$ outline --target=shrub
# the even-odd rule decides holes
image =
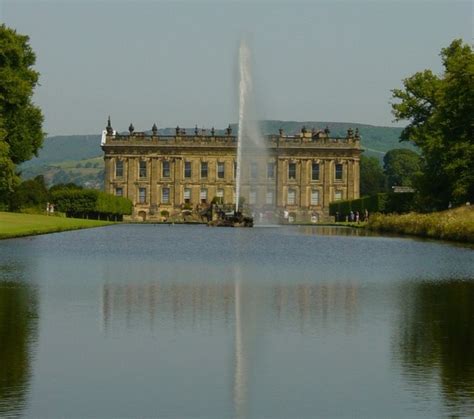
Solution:
[[[411,211],[414,209],[414,193],[381,193],[353,200],[342,201],[334,202],[329,205],[330,215],[336,215],[336,212],[343,216],[348,215],[351,211],[363,214],[366,210],[370,213],[403,213]]]
[[[63,189],[52,192],[52,200],[58,210],[67,214],[66,216],[82,218],[93,218],[97,219],[106,218],[122,219],[123,215],[129,215],[132,211],[132,203],[129,199],[108,194],[100,191],[87,189]]]

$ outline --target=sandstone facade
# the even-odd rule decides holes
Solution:
[[[132,200],[134,207],[132,218],[136,220],[162,220],[163,214],[176,215],[185,210],[198,211],[209,204],[216,197],[225,204],[235,204],[236,151],[237,139],[228,128],[225,135],[216,135],[213,130],[209,132],[197,131],[189,136],[177,127],[175,135],[159,136],[155,125],[151,135],[134,131],[131,125],[128,135],[118,135],[109,124],[102,137],[102,148],[105,154],[105,190],[109,193],[126,197]],[[299,134],[290,136],[283,133],[266,137],[267,151],[265,155],[257,150],[244,160],[241,170],[242,184],[240,196],[244,198],[246,206],[255,213],[274,211],[281,214],[286,213],[296,221],[325,221],[328,217],[329,203],[336,200],[354,199],[359,197],[360,138],[357,131],[348,130],[346,138],[331,138],[328,130],[307,132],[304,128]]]

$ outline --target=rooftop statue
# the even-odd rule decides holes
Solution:
[[[158,131],[158,129],[156,125],[156,123],[154,123],[152,128],[152,132],[154,136],[156,136]]]
[[[111,125],[111,120],[109,115],[107,124],[106,129],[107,134],[112,135],[113,133],[113,129]]]
[[[134,127],[132,123],[130,123],[129,128],[130,135],[131,133],[132,135],[134,131]]]

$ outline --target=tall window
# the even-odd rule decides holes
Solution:
[[[289,163],[288,168],[288,178],[291,179],[296,179],[296,163]]]
[[[273,190],[268,190],[266,193],[266,204],[268,205],[272,205],[274,202],[274,194]]]
[[[319,180],[320,174],[320,168],[319,163],[312,162],[312,175],[311,179],[314,181],[315,181]]]
[[[295,205],[296,199],[296,191],[293,189],[289,189],[288,192],[288,197],[287,201],[288,205]]]
[[[316,206],[314,205],[319,205],[319,190],[312,190],[311,193],[311,205]]]
[[[238,177],[237,176],[237,163],[238,162],[234,161],[234,178]]]
[[[257,179],[258,175],[258,166],[256,162],[251,162],[250,167],[250,175],[251,179]]]
[[[123,195],[123,189],[122,187],[119,187],[115,188],[115,195],[118,196],[122,197]]]
[[[191,189],[189,188],[185,188],[184,191],[184,202],[186,203],[190,203],[191,201]]]
[[[167,178],[171,177],[170,176],[170,162],[166,160],[162,161],[162,177]]]
[[[224,162],[218,162],[217,165],[217,176],[219,179],[223,179],[225,175],[225,166]]]
[[[342,200],[342,191],[340,190],[336,190],[334,194],[334,200],[337,201]]]
[[[201,178],[207,178],[208,176],[208,162],[201,162]]]
[[[200,199],[201,203],[207,203],[208,196],[208,192],[207,189],[201,189],[200,192]]]
[[[139,165],[139,177],[142,178],[146,178],[147,176],[147,162],[143,160],[140,160]]]
[[[184,177],[187,178],[191,178],[192,174],[192,166],[191,162],[187,161],[185,161],[184,172]]]
[[[257,192],[254,190],[250,190],[249,195],[249,203],[250,205],[254,205],[256,204],[257,196]]]
[[[267,165],[267,178],[269,179],[273,179],[275,176],[275,163],[273,162],[268,162]]]
[[[163,188],[162,191],[162,197],[161,202],[164,204],[168,204],[170,201],[170,188]]]
[[[343,165],[341,164],[336,164],[335,167],[335,179],[338,180],[342,180],[343,178]]]
[[[118,177],[123,177],[123,169],[124,167],[123,160],[116,160],[115,163],[115,176]]]
[[[139,203],[141,204],[146,203],[146,188],[139,188]]]

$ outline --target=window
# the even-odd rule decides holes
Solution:
[[[273,179],[275,176],[275,164],[274,162],[271,162],[267,163],[267,178],[269,179]]]
[[[142,178],[146,178],[147,176],[147,162],[143,160],[140,160],[139,165],[139,177]]]
[[[170,188],[163,188],[162,191],[162,197],[161,202],[164,204],[168,204],[170,201]]]
[[[118,177],[123,177],[123,169],[124,165],[123,164],[123,160],[117,160],[115,163],[115,176]]]
[[[115,188],[115,195],[118,196],[122,197],[123,195],[123,189],[122,187],[119,187]]]
[[[288,205],[295,205],[296,197],[296,191],[293,189],[289,189],[288,192],[288,197],[287,201]]]
[[[141,204],[146,203],[146,188],[139,188],[139,203]]]
[[[319,205],[319,190],[312,190],[311,193],[311,205]]]
[[[319,179],[320,168],[319,163],[312,162],[312,175],[311,179],[314,181],[320,180]]]
[[[273,199],[274,194],[272,190],[270,190],[266,192],[266,204],[268,205],[272,205],[274,202],[274,197]]]
[[[207,199],[208,195],[207,193],[207,189],[201,189],[200,192],[200,199],[201,203],[207,203]]]
[[[335,179],[338,180],[342,180],[343,178],[343,165],[341,164],[336,164],[335,167]]]
[[[201,162],[201,178],[207,178],[208,176],[208,162]]]
[[[191,189],[189,188],[185,188],[184,191],[184,202],[186,203],[190,203],[191,201]]]
[[[334,200],[337,201],[342,200],[342,191],[340,190],[336,190],[334,194]]]
[[[192,174],[192,166],[191,162],[187,161],[185,162],[184,171],[184,177],[187,178],[191,178]]]
[[[254,205],[256,204],[257,192],[254,190],[250,190],[249,195],[249,203],[250,205]]]
[[[250,175],[251,179],[257,179],[258,175],[258,166],[256,162],[252,162],[250,165]]]
[[[296,179],[296,163],[289,163],[288,168],[288,178],[291,179]]]
[[[165,159],[162,163],[162,177],[167,178],[171,177],[170,176],[170,162],[166,160]]]
[[[225,166],[224,162],[218,162],[217,165],[217,176],[219,179],[223,179],[225,174]]]
[[[221,198],[225,197],[224,196],[224,189],[217,189],[216,193],[216,197]]]

